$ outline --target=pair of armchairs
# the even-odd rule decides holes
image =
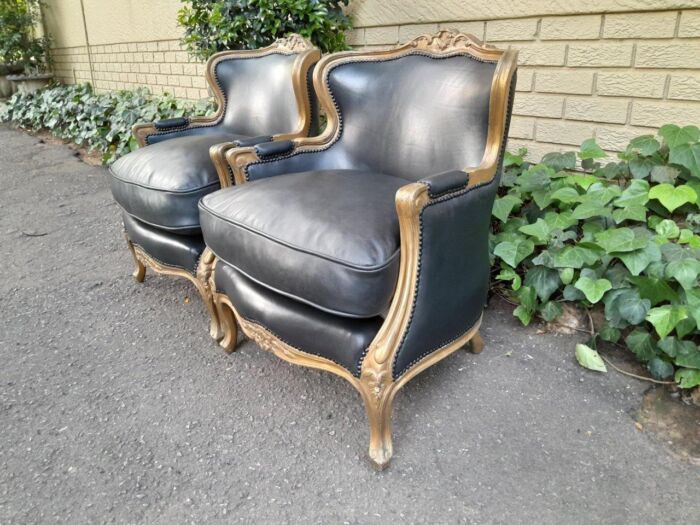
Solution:
[[[424,36],[391,50],[335,53],[318,60],[320,53],[296,37],[259,51],[227,52],[210,60],[208,78],[220,104],[214,119],[137,125],[134,133],[148,146],[124,157],[113,166],[112,189],[123,210],[128,245],[137,263],[136,279],[143,280],[146,265],[160,272],[183,275],[195,283],[210,311],[212,336],[229,352],[236,347],[239,326],[244,334],[286,361],[335,373],[350,382],[362,396],[370,426],[369,456],[375,468],[384,469],[392,457],[391,414],[395,394],[412,377],[467,344],[476,353],[484,346],[478,331],[489,282],[488,231],[493,201],[497,190],[515,88],[516,53],[493,48],[468,35],[445,31]],[[316,136],[315,96],[328,117],[324,131]],[[307,82],[313,68],[313,91]]]

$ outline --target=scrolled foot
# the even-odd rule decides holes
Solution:
[[[369,454],[369,458],[371,466],[377,471],[382,471],[389,467],[393,452],[392,447],[390,442],[388,447],[382,447],[372,448],[370,445]]]
[[[131,242],[127,236],[127,245],[130,252],[133,258],[135,264],[135,268],[132,275],[136,282],[142,283],[144,281],[146,272],[146,267],[142,261],[137,257],[136,251],[132,242]]]
[[[468,350],[474,354],[478,354],[482,352],[484,347],[484,342],[479,332],[476,332],[468,344]]]
[[[219,345],[228,353],[232,353],[236,349],[238,330],[237,323],[232,311],[226,304],[220,301],[215,301],[222,336],[219,341]]]

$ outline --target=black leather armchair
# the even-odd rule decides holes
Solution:
[[[207,65],[207,81],[217,101],[217,112],[211,117],[175,118],[134,126],[133,133],[141,148],[119,159],[110,169],[113,196],[122,209],[127,243],[137,266],[133,277],[143,282],[147,266],[157,272],[185,277],[195,284],[210,311],[212,335],[219,336],[219,327],[208,284],[208,276],[213,257],[206,249],[201,233],[197,206],[200,197],[232,183],[224,155],[230,148],[306,136],[317,132],[316,100],[309,82],[313,68],[321,53],[308,41],[297,35],[292,35],[260,50],[226,51],[212,56]]]
[[[314,85],[329,122],[321,136],[230,150],[226,156],[238,185],[205,196],[199,204],[204,240],[217,258],[210,282],[225,334],[220,344],[229,351],[235,347],[237,323],[246,335],[287,361],[332,372],[348,380],[362,395],[370,424],[369,456],[376,468],[386,468],[392,455],[391,414],[394,395],[412,377],[466,344],[478,353],[483,345],[478,331],[489,282],[488,233],[492,204],[497,189],[515,84],[516,53],[483,45],[474,37],[444,30],[435,35],[425,35],[390,51],[350,52],[323,57],[315,71]]]

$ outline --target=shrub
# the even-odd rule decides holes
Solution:
[[[40,24],[40,0],[0,0],[0,64],[13,64],[21,66],[26,74],[45,73],[50,67],[50,57],[48,52],[50,40],[47,36],[39,37],[35,35],[35,27]]]
[[[595,329],[592,345],[599,339],[625,345],[645,364],[654,378],[661,380],[674,377],[682,388],[700,385],[700,291],[698,281],[700,266],[700,129],[667,125],[659,129],[658,136],[646,135],[632,140],[617,162],[600,163],[607,156],[592,139],[585,141],[578,152],[546,154],[538,164],[529,164],[522,159],[526,151],[506,155],[502,185],[493,210],[494,220],[491,245],[495,277],[518,304],[514,314],[525,326],[536,316],[552,322],[563,313],[563,303],[570,302],[587,309],[600,307],[606,321]],[[576,170],[578,156],[582,169]]]
[[[179,100],[169,95],[153,96],[144,89],[103,93],[94,93],[89,84],[67,86],[57,85],[32,93],[16,93],[9,99],[0,119],[6,121],[12,121],[23,127],[36,130],[46,129],[58,137],[102,153],[103,163],[108,164],[120,156],[136,149],[137,145],[131,134],[133,124],[186,115],[203,115],[213,110],[213,105],[208,101],[192,102]]]
[[[205,60],[215,52],[232,49],[252,49],[267,46],[277,39],[291,33],[298,33],[309,39],[324,52],[333,52],[346,49],[345,32],[351,28],[351,21],[342,9],[349,4],[349,0],[182,0],[186,4],[178,13],[178,23],[185,28],[184,43],[192,56]]]

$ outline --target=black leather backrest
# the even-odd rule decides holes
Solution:
[[[216,64],[214,75],[226,98],[226,106],[222,125],[233,133],[251,136],[272,135],[294,131],[299,124],[299,114],[292,82],[292,71],[297,54],[288,54],[274,53],[262,57],[238,58],[225,59]]]
[[[437,58],[423,54],[414,53],[396,58],[365,62],[360,61],[341,64],[333,68],[328,74],[327,82],[341,116],[341,135],[337,144],[332,147],[334,158],[349,166],[373,170],[414,181],[433,173],[478,165],[483,156],[488,128],[489,104],[491,86],[496,64],[461,55]]]

